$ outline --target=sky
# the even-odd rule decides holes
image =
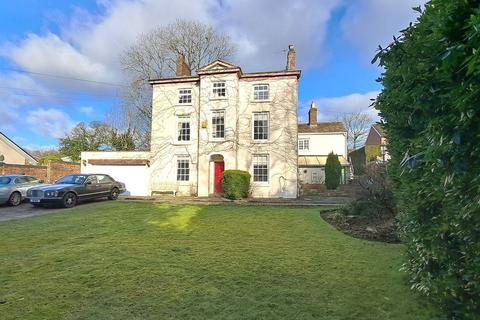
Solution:
[[[379,45],[384,47],[390,43],[393,37],[417,18],[418,14],[411,8],[424,4],[426,0],[145,0],[79,0],[75,1],[39,0],[18,0],[14,1],[0,1],[0,130],[24,148],[38,150],[58,147],[58,139],[64,137],[78,122],[105,121],[105,113],[116,108],[125,80],[120,60],[122,53],[137,40],[140,35],[179,19],[196,20],[210,25],[229,36],[238,49],[231,61],[247,72],[281,70],[286,66],[286,48],[293,43],[297,53],[297,67],[302,70],[299,88],[299,121],[305,121],[309,104],[315,100],[319,111],[319,121],[336,120],[340,115],[360,111],[368,112],[378,118],[376,111],[368,106],[383,88],[376,80],[383,70],[370,63]]]

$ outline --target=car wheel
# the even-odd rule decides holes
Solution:
[[[76,195],[72,192],[68,192],[68,193],[64,195],[63,200],[63,206],[66,208],[71,208],[75,206],[76,205],[77,199]]]
[[[9,205],[12,206],[17,206],[21,203],[22,199],[21,194],[18,192],[13,192],[10,196],[8,202]]]
[[[111,191],[110,195],[108,197],[109,200],[116,200],[118,198],[119,194],[119,189],[117,188],[113,188]]]

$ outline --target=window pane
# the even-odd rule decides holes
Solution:
[[[177,181],[189,181],[189,160],[187,159],[178,159],[177,162]]]
[[[268,182],[268,155],[255,155],[253,161],[253,180],[256,182]]]
[[[177,121],[177,140],[180,141],[190,141],[190,119],[187,117],[179,117]]]
[[[182,104],[187,104],[191,103],[192,99],[192,96],[191,89],[180,89],[179,92],[179,103]]]
[[[224,112],[214,112],[212,115],[212,137],[215,138],[224,138],[225,136],[225,125]]]
[[[266,112],[262,113],[254,113],[253,130],[253,139],[256,140],[268,140],[269,136],[269,114]]]
[[[225,97],[226,95],[226,93],[225,82],[217,82],[213,83],[213,93],[214,97]]]
[[[269,98],[269,89],[268,85],[255,85],[254,88],[254,100],[268,100]]]

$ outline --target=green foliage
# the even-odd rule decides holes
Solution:
[[[379,155],[381,150],[379,145],[366,145],[365,148],[365,152],[366,164],[367,164],[376,160]]]
[[[444,307],[451,319],[477,319],[480,312],[480,201],[480,109],[477,104],[480,99],[480,14],[479,2],[471,0],[432,0],[427,5],[417,23],[403,31],[402,36],[386,49],[382,49],[376,57],[385,71],[380,79],[384,88],[375,105],[385,122],[384,126],[389,139],[389,151],[392,156],[390,169],[395,183],[395,191],[399,201],[401,228],[408,246],[408,261],[405,266],[411,275],[412,287],[436,300],[440,306]]]
[[[81,152],[84,151],[104,151],[108,150],[117,151],[130,151],[135,149],[132,135],[128,132],[119,133],[108,125],[100,122],[92,122],[87,127],[84,123],[80,123],[72,129],[71,133],[66,137],[60,140],[60,146],[59,150],[61,154],[71,157],[72,160],[76,161],[80,160]]]
[[[39,166],[40,165],[46,165],[48,161],[62,161],[60,155],[56,155],[50,154],[51,155],[47,155],[41,156],[37,161]]]
[[[336,189],[337,189],[341,181],[342,171],[342,167],[339,160],[337,155],[330,153],[327,158],[325,168],[325,180],[326,188],[331,190]]]
[[[222,186],[225,197],[232,199],[237,199],[246,198],[248,195],[250,187],[250,181],[251,175],[247,171],[235,170],[225,170],[222,175]]]

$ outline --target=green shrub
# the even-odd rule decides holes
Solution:
[[[251,176],[248,172],[239,170],[225,170],[222,175],[222,186],[225,197],[232,199],[237,199],[246,198],[248,195],[250,187],[250,180]]]
[[[327,158],[325,168],[325,180],[326,188],[331,190],[333,189],[337,189],[341,181],[342,167],[339,160],[337,155],[330,153]]]
[[[375,104],[385,122],[384,127],[389,140],[389,151],[391,158],[389,169],[395,185],[395,194],[399,201],[399,215],[401,231],[408,246],[406,269],[410,274],[412,288],[431,297],[447,312],[450,319],[479,319],[480,311],[480,138],[480,107],[480,55],[478,50],[480,43],[480,19],[479,2],[471,0],[431,0],[426,5],[418,22],[408,28],[387,48],[380,51],[377,56],[384,71],[380,79],[384,88]]]

